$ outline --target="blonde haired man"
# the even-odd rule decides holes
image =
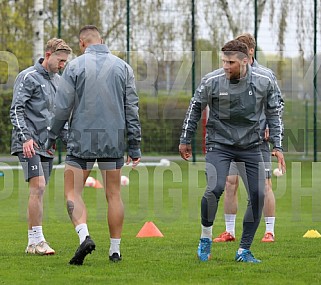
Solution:
[[[11,146],[11,151],[12,155],[17,155],[23,167],[25,179],[29,184],[28,217],[28,244],[25,252],[29,254],[48,255],[56,253],[49,245],[44,236],[42,228],[43,210],[43,196],[49,179],[53,164],[54,149],[46,150],[45,143],[48,138],[48,130],[53,114],[53,104],[55,95],[60,79],[58,72],[63,69],[70,53],[73,51],[62,39],[52,38],[46,44],[44,57],[39,59],[35,64],[19,73],[14,84],[13,97],[10,112],[10,116],[13,126]]]

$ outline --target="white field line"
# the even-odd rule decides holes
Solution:
[[[141,162],[137,165],[140,166],[168,166],[170,165],[170,161],[166,160],[162,160],[159,162]],[[17,166],[12,166],[6,165],[4,166],[0,165],[0,170],[17,170],[15,169],[21,170],[22,168],[22,166],[21,165]],[[61,164],[52,166],[55,169],[61,169],[65,167],[64,163]],[[132,165],[132,163],[128,164],[130,165],[124,164],[124,167],[131,167]],[[95,162],[94,167],[98,168],[98,164],[96,163]]]

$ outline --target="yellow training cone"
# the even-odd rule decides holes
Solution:
[[[320,238],[321,236],[321,234],[316,230],[308,230],[304,235],[303,237],[306,238]]]

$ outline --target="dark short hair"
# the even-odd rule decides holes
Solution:
[[[242,59],[249,56],[248,49],[247,45],[237,40],[231,40],[224,45],[221,50],[225,55],[234,55],[236,54],[239,59]]]
[[[240,41],[246,44],[250,50],[252,47],[254,50],[256,46],[256,42],[255,39],[253,35],[249,33],[244,33],[242,34],[241,34],[235,38],[235,39]]]
[[[94,25],[86,25],[82,27],[79,32],[79,37],[83,32],[88,31],[95,31],[99,33],[99,32],[98,28]]]

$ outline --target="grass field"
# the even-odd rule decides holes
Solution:
[[[173,162],[170,167],[139,167],[135,170],[125,167],[122,172],[130,177],[130,185],[122,188],[122,192],[126,210],[126,215],[121,246],[123,261],[115,264],[108,261],[109,236],[106,222],[106,205],[102,189],[85,188],[84,197],[88,207],[89,217],[88,223],[90,233],[96,244],[96,250],[86,258],[83,266],[78,267],[67,265],[78,245],[78,238],[67,215],[63,195],[63,169],[55,169],[45,199],[44,234],[57,253],[53,256],[29,256],[24,253],[27,242],[26,208],[28,196],[27,185],[23,180],[22,171],[4,170],[5,176],[0,178],[0,217],[1,221],[0,262],[0,284],[248,284],[321,284],[320,258],[321,250],[321,239],[313,239],[303,238],[304,233],[311,228],[321,232],[321,190],[321,166],[316,163],[287,161],[288,170],[286,175],[273,181],[277,205],[276,224],[276,243],[266,244],[260,242],[265,230],[264,220],[260,225],[251,248],[256,257],[262,260],[262,264],[244,264],[235,262],[234,258],[242,230],[242,219],[246,203],[245,191],[242,186],[239,192],[239,211],[236,231],[237,243],[214,244],[212,252],[213,257],[211,261],[204,263],[197,260],[196,251],[200,234],[200,224],[199,220],[200,202],[205,186],[204,163]],[[153,221],[163,234],[164,238],[135,238],[145,221]],[[221,200],[213,235],[218,234],[225,229],[223,217],[223,204]],[[95,170],[93,174],[101,181],[100,174]]]

